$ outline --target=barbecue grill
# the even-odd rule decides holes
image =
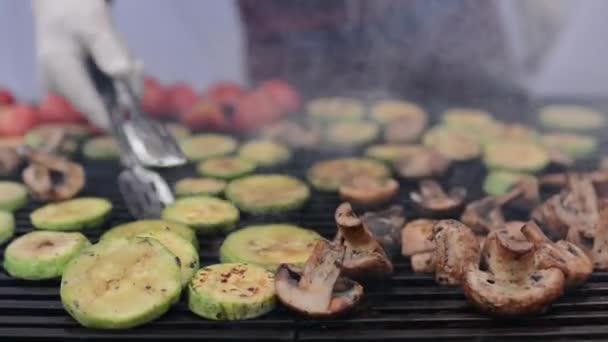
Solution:
[[[398,255],[393,258],[395,273],[385,279],[365,284],[364,303],[351,314],[341,319],[321,320],[305,318],[289,311],[280,305],[273,312],[256,319],[235,322],[213,321],[199,318],[188,310],[187,301],[183,297],[164,317],[138,328],[124,331],[99,331],[82,327],[64,311],[59,296],[59,281],[30,282],[13,279],[4,272],[0,272],[0,335],[3,339],[40,340],[153,340],[303,341],[315,341],[338,339],[345,341],[388,340],[477,340],[481,341],[547,339],[559,340],[588,339],[604,340],[608,338],[608,328],[605,324],[608,314],[608,272],[595,272],[586,284],[577,289],[570,290],[544,315],[515,319],[495,319],[478,313],[469,305],[460,289],[441,287],[436,284],[432,275],[413,274],[408,259]],[[132,220],[116,184],[120,169],[118,163],[85,161],[80,158],[87,172],[87,185],[83,194],[108,198],[115,205],[111,218],[101,229],[84,231],[94,242],[105,229]],[[287,215],[273,216],[256,216],[244,215],[239,223],[239,227],[255,223],[288,222],[317,230],[326,237],[332,237],[336,230],[333,216],[340,199],[336,194],[314,192],[307,206],[301,210]],[[479,161],[457,163],[441,181],[445,184],[466,186],[470,200],[482,196],[481,184],[485,171]],[[353,153],[353,151],[295,151],[292,162],[278,168],[266,169],[261,172],[283,172],[303,178],[307,169],[314,161]],[[489,102],[487,108],[513,119],[513,112],[530,119],[538,103],[523,101]],[[200,237],[201,266],[218,262],[217,250],[224,236]],[[28,214],[41,204],[32,202],[16,213],[17,235],[32,231]],[[407,195],[417,185],[413,182],[401,181],[401,192],[396,202],[405,206],[408,221],[416,217]],[[193,166],[189,165],[175,169],[162,171],[170,184],[181,178],[195,173]],[[433,118],[451,103],[424,101]],[[525,213],[511,207],[505,214],[510,219],[521,219]],[[596,161],[590,160],[576,165],[583,169],[590,169]],[[589,103],[602,111],[608,107],[598,101]],[[602,141],[603,152],[608,148],[606,141]]]

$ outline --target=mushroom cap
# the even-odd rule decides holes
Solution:
[[[404,225],[406,219],[404,215],[404,207],[397,205],[393,205],[389,209],[371,212],[366,212],[361,218],[364,225],[372,234],[377,241],[384,247],[386,251],[392,254],[398,253],[400,245],[401,231]]]
[[[466,189],[461,187],[453,188],[446,194],[439,183],[433,180],[424,180],[419,183],[420,192],[410,192],[410,198],[422,213],[427,215],[431,215],[434,217],[445,217],[450,216],[462,208],[466,195]]]
[[[461,217],[461,221],[470,228],[477,234],[485,235],[494,230],[500,229],[504,227],[505,221],[500,205],[495,197],[491,196],[487,196],[479,200],[473,201],[467,205]]]
[[[450,167],[450,160],[434,150],[429,149],[425,149],[411,154],[395,162],[395,166],[401,176],[405,178],[422,178],[440,176]]]
[[[434,235],[433,230],[436,221],[429,219],[418,219],[407,223],[401,232],[402,244],[402,255],[407,256],[412,256],[419,253],[432,252],[435,248],[435,244],[433,240]]]
[[[412,269],[415,273],[435,273],[435,257],[434,252],[422,252],[413,255],[410,257],[410,261]]]
[[[325,240],[319,240],[303,269],[286,264],[280,264],[275,275],[275,287],[278,297],[282,303],[293,310],[312,317],[331,317],[344,314],[358,304],[363,295],[363,286],[347,278],[339,277],[340,271],[340,261],[344,254],[344,246],[330,243]]]
[[[441,220],[436,222],[434,229],[434,235],[433,240],[436,246],[434,254],[435,270],[435,277],[437,282],[442,285],[453,286],[460,284],[466,270],[470,264],[479,265],[479,243],[476,237],[470,228],[458,221],[454,220]]]
[[[395,180],[391,178],[385,179],[381,179],[380,178],[361,175],[352,178],[346,183],[341,185],[339,189],[339,193],[342,200],[352,202],[356,204],[370,206],[385,203],[395,196],[399,189],[399,183]]]

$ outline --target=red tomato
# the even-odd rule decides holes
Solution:
[[[141,101],[142,109],[152,117],[158,118],[159,117],[169,116],[171,111],[171,106],[169,94],[157,80],[151,77],[146,77],[144,80],[144,89],[142,99]]]
[[[240,86],[232,83],[226,82],[220,82],[208,88],[204,96],[216,101],[222,105],[234,105],[240,98],[244,96],[245,92]]]
[[[239,131],[254,129],[259,128],[267,124],[275,121],[281,117],[281,113],[267,94],[259,91],[254,91],[241,98],[237,103],[235,107],[235,111],[232,122],[235,129]]]
[[[18,104],[20,105],[15,105],[4,108],[0,113],[0,135],[7,136],[22,136],[30,129],[38,124],[38,115],[34,107],[28,105]]]
[[[188,111],[195,105],[198,100],[198,96],[192,87],[184,83],[177,83],[168,88],[171,107],[174,113],[180,115]]]
[[[261,83],[258,89],[268,94],[283,113],[288,113],[295,112],[300,109],[301,103],[300,97],[294,88],[291,87],[287,82],[280,80],[270,80]]]
[[[205,128],[218,129],[225,128],[227,123],[226,118],[222,110],[222,106],[217,102],[211,99],[205,98],[201,98],[192,108],[180,116],[180,120],[183,124],[192,129],[198,129]]]
[[[86,120],[83,115],[79,112],[64,98],[54,94],[50,93],[38,106],[40,121],[43,122],[85,122]]]
[[[13,95],[8,89],[0,87],[0,106],[9,105],[11,105],[15,103],[15,99]]]

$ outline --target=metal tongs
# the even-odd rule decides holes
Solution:
[[[179,166],[185,163],[186,159],[172,135],[167,131],[165,127],[148,119],[140,108],[138,98],[125,80],[113,80],[101,72],[94,64],[90,63],[89,70],[97,88],[104,99],[110,115],[111,129],[117,141],[121,154],[121,162],[125,168],[119,175],[118,180],[119,189],[131,214],[138,219],[149,218],[158,218],[163,208],[174,201],[174,197],[168,184],[157,172],[147,169],[146,166],[159,167]],[[126,108],[120,105],[118,99],[118,94],[127,97],[128,101]],[[126,112],[130,113],[131,117],[127,117]]]

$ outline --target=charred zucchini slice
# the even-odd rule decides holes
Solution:
[[[328,160],[316,162],[308,171],[307,176],[309,181],[318,191],[337,192],[340,186],[346,183],[352,178],[356,176],[366,176],[380,178],[385,178],[390,177],[391,173],[389,168],[383,163],[372,159],[362,158],[343,158],[339,159]]]
[[[235,151],[238,145],[236,140],[230,136],[218,134],[199,134],[191,136],[180,141],[180,145],[185,155],[192,161],[198,161],[214,157],[227,155]]]
[[[12,212],[17,210],[21,208],[27,204],[27,197],[28,199],[27,189],[22,184],[14,182],[8,181],[0,181],[0,210],[8,211]]]
[[[261,166],[269,167],[286,162],[291,158],[291,154],[288,148],[281,144],[267,140],[259,140],[255,141],[252,141],[245,144],[240,148],[238,153],[240,157]]]
[[[466,133],[439,126],[437,126],[430,130],[424,135],[423,140],[424,145],[435,149],[445,157],[452,160],[456,160],[460,161],[473,159],[478,157],[481,152],[481,147],[476,140],[472,138]]]
[[[256,166],[253,162],[247,160],[239,157],[232,157],[228,156],[226,157],[215,157],[200,162],[197,167],[198,173],[204,176],[227,180],[238,178],[250,174],[255,170]]]
[[[117,142],[113,137],[105,136],[95,137],[88,140],[84,145],[82,149],[82,153],[87,159],[96,160],[117,160],[120,155],[119,148]]]
[[[317,239],[321,239],[320,235],[314,231],[290,224],[269,224],[267,225],[259,225],[249,226],[232,233],[226,237],[219,251],[221,262],[226,263],[238,262],[256,264],[272,272],[276,271],[277,267],[282,263],[296,264],[302,266],[310,255]]]
[[[174,188],[175,195],[179,197],[190,196],[196,196],[205,195],[214,196],[221,195],[227,185],[226,181],[218,179],[212,178],[186,178],[182,179],[175,183]]]
[[[258,266],[241,263],[225,263],[208,266],[201,269],[195,274],[188,288],[188,302],[190,310],[197,315],[211,320],[243,320],[257,317],[269,312],[275,307],[276,303],[274,280],[274,274]]]
[[[195,196],[191,197],[186,197],[178,199],[172,204],[166,207],[163,211],[161,216],[164,219],[185,224],[199,231],[207,233],[231,230],[239,219],[239,212],[235,206],[231,203],[223,200],[211,197]]]
[[[15,230],[15,220],[13,214],[9,212],[4,211],[0,211],[0,244],[3,244],[13,237]]]
[[[99,227],[104,223],[110,214],[112,209],[112,204],[107,200],[102,198],[88,197],[78,198],[60,202],[48,204],[32,212],[30,218],[33,226],[39,229],[68,231]]]
[[[534,177],[528,174],[506,171],[502,171],[492,171],[488,173],[484,181],[483,185],[483,189],[487,194],[496,196],[501,195],[506,193],[515,185],[522,179],[526,177]]]
[[[277,174],[266,174],[264,175],[255,175],[246,177],[232,181],[228,186],[225,192],[227,198],[243,211],[254,214],[277,213],[296,210],[302,207],[307,201],[310,195],[310,191],[307,185],[299,179],[289,176]]]
[[[541,125],[548,129],[562,130],[579,131],[595,131],[601,129],[605,124],[605,119],[602,113],[586,107],[577,105],[551,105],[541,108],[539,114],[539,120]]]
[[[104,240],[85,249],[67,264],[63,273],[60,292],[61,300],[66,311],[83,326],[100,329],[126,329],[141,325],[160,317],[178,300],[182,290],[179,259],[155,239],[146,238]]]
[[[416,104],[407,101],[391,100],[383,100],[374,104],[371,109],[371,118],[381,124],[386,125],[398,120],[418,120],[423,122],[427,122],[427,114],[421,107]]]
[[[198,240],[194,231],[189,226],[175,222],[157,219],[158,220],[140,220],[127,223],[116,226],[105,232],[101,237],[101,239],[123,238],[133,238],[140,234],[158,231],[169,231],[177,234],[188,241],[198,250],[199,245]]]
[[[519,172],[536,172],[545,168],[549,162],[549,157],[547,151],[539,144],[531,142],[507,141],[488,143],[484,149],[484,162],[489,169],[495,169]]]
[[[326,133],[326,138],[330,146],[345,147],[354,147],[366,145],[377,139],[380,131],[378,125],[372,122],[366,121],[358,121],[356,122],[343,122],[335,123],[329,126]]]
[[[405,158],[421,151],[426,150],[426,148],[420,145],[408,144],[381,144],[377,145],[374,145],[367,148],[364,153],[365,156],[371,158],[383,161],[389,163],[393,163],[398,160]]]
[[[573,158],[583,158],[588,157],[596,153],[598,145],[597,139],[594,137],[585,135],[569,133],[552,133],[543,135],[541,139],[542,143],[550,150],[555,150],[564,153]]]
[[[365,109],[363,103],[356,99],[341,97],[333,97],[329,98],[318,98],[311,101],[307,104],[307,109],[308,117],[313,121],[324,124],[343,121],[354,121],[362,119],[365,113]]]

